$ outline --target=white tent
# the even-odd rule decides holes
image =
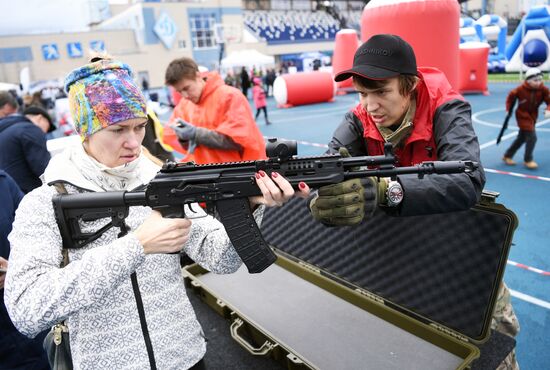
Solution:
[[[221,64],[221,69],[224,70],[243,66],[249,68],[271,67],[275,66],[275,57],[263,54],[256,50],[252,49],[245,49],[247,50],[235,51],[231,52],[228,56],[222,59]]]
[[[0,82],[0,91],[5,91],[14,90],[18,92],[20,91],[19,85],[14,84],[10,83]]]

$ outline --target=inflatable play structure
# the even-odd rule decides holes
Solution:
[[[550,6],[546,5],[541,7],[532,8],[519,24],[506,49],[505,55],[508,61],[505,68],[507,72],[516,72],[522,70],[524,71],[531,67],[536,67],[544,71],[550,70],[550,60],[549,56],[550,46]]]
[[[332,69],[333,75],[335,75],[342,71],[352,68],[354,55],[359,46],[359,42],[356,31],[353,29],[342,29],[336,34],[334,52],[332,62]],[[353,90],[352,79],[348,79],[343,81],[337,82],[337,92],[340,91],[344,92]]]
[[[375,34],[384,33],[392,33],[400,36],[412,45],[415,51],[418,66],[431,66],[436,67],[444,72],[453,87],[458,88],[459,38],[459,30],[460,8],[457,0],[372,0],[365,7],[361,19],[361,37],[362,43]]]
[[[492,15],[486,14],[475,20],[471,18],[461,18],[459,31],[461,44],[472,42],[480,42],[489,44],[489,42],[496,43],[496,47],[488,54],[487,66],[489,72],[504,72],[506,61],[505,51],[506,47],[507,23],[504,19],[497,15]],[[470,45],[465,47],[470,50]]]
[[[332,73],[321,71],[315,71],[313,72],[299,72],[291,74],[284,74],[277,77],[274,82],[273,89],[273,95],[277,103],[278,107],[288,108],[293,106],[318,103],[325,102],[333,100],[335,94],[336,88]]]
[[[489,55],[490,45],[484,42],[469,41],[460,44],[459,49],[459,76],[457,88],[461,94],[472,93],[481,93],[488,96],[488,80],[487,63]]]
[[[364,8],[361,18],[361,43],[365,41],[375,34],[388,33],[399,35],[413,46],[415,52],[418,66],[430,66],[438,68],[445,73],[450,83],[457,91],[471,93],[476,92],[487,93],[487,63],[489,51],[489,44],[485,43],[468,44],[459,49],[460,39],[459,29],[460,21],[460,8],[457,0],[371,0]],[[279,107],[285,107],[331,100],[335,93],[351,87],[351,79],[335,85],[328,78],[332,74],[326,74],[327,78],[312,74],[299,73],[292,75],[280,75],[275,82],[274,95]],[[350,30],[341,30],[336,35],[332,75],[352,66],[353,56],[359,45],[354,32]],[[485,17],[472,26],[473,34],[479,39],[485,40],[498,29],[498,50],[503,53],[506,33],[506,24],[496,17]],[[418,21],[421,14],[422,21]]]
[[[487,84],[489,71],[494,72],[525,70],[530,67],[537,67],[543,70],[550,70],[550,5],[532,8],[519,25],[508,45],[506,47],[507,22],[498,15],[484,15],[476,20],[469,18],[460,19],[460,7],[456,0],[371,0],[364,8],[361,18],[361,42],[365,41],[375,34],[388,33],[399,35],[413,46],[415,52],[418,66],[433,66],[444,72],[451,85],[460,93],[479,93],[488,94]],[[352,40],[352,32],[337,32],[333,60],[333,74],[352,65],[354,52],[357,48]],[[299,99],[294,95],[298,88],[280,79],[279,85],[283,86],[278,101],[280,106],[288,106],[318,102],[316,95]],[[339,90],[349,86],[349,80],[346,85],[336,85]],[[308,91],[315,91],[319,82],[312,79],[315,88]],[[331,87],[326,81],[326,92]],[[421,14],[422,21],[418,21]]]

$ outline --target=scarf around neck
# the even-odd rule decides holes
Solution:
[[[391,143],[394,148],[403,144],[405,140],[409,137],[412,131],[414,126],[413,121],[416,111],[416,98],[412,97],[410,106],[405,115],[399,127],[394,131],[389,128],[376,125],[380,133],[386,142]]]
[[[79,169],[80,174],[88,181],[106,191],[130,190],[151,180],[141,174],[147,173],[143,169],[145,159],[142,152],[138,158],[131,162],[112,168],[104,165],[93,158],[87,153],[82,145],[73,145],[69,153],[69,158],[75,167]]]

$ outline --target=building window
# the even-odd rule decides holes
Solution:
[[[192,44],[194,49],[201,49],[212,48],[216,47],[214,36],[214,26],[216,23],[216,19],[214,14],[199,14],[197,15],[192,15],[190,18],[191,28],[191,32]]]
[[[290,0],[272,0],[271,2],[271,6],[273,10],[291,10],[292,8],[292,4]]]

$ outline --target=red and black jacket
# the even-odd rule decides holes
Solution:
[[[453,90],[443,73],[434,68],[419,68],[418,73],[420,81],[416,89],[416,100],[417,104],[412,133],[406,140],[405,145],[394,150],[400,167],[418,164],[423,161],[435,161],[468,160],[480,162],[480,153],[478,140],[473,128],[471,118],[471,107],[461,96]],[[456,211],[468,209],[479,200],[485,181],[485,175],[481,165],[478,170],[468,174],[431,175],[420,179],[415,175],[402,175],[397,177],[404,190],[404,199],[397,212],[401,215],[414,215]],[[338,152],[339,147],[346,146],[352,156],[383,154],[384,140],[372,120],[360,104],[345,115],[344,119],[333,135],[328,152],[333,153]]]
[[[513,100],[518,99],[518,104],[515,114],[518,126],[522,131],[534,131],[536,122],[538,117],[538,112],[540,105],[544,102],[550,107],[550,92],[548,88],[543,85],[537,88],[532,88],[526,81],[524,83],[511,91],[508,95],[506,101],[506,110],[509,111]]]

